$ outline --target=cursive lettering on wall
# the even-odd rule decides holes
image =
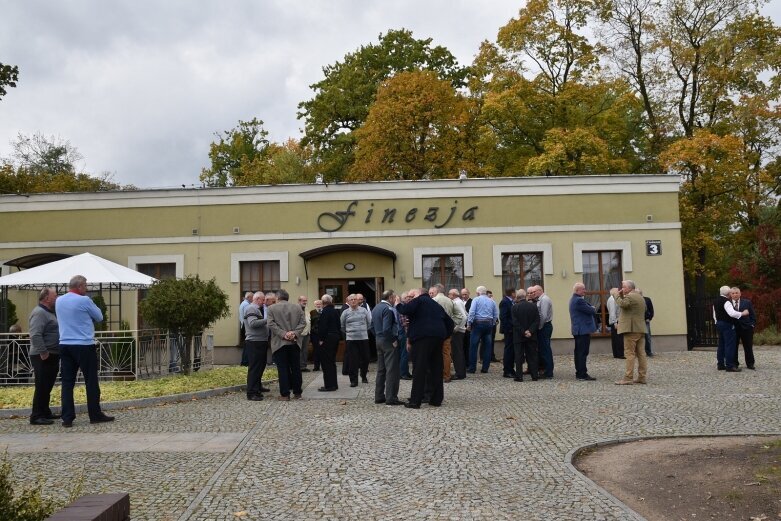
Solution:
[[[352,201],[345,210],[321,213],[317,219],[317,227],[324,232],[335,232],[343,228],[350,218],[358,216],[360,201]],[[433,206],[421,210],[424,220],[432,224],[434,228],[439,229],[449,225],[459,213],[458,201],[454,200],[449,209],[443,210],[438,206]],[[382,217],[378,224],[393,224],[398,208],[388,207],[377,213]],[[474,221],[479,206],[473,206],[460,213],[461,222]],[[372,202],[365,211],[359,211],[364,217],[363,223],[371,224],[379,219],[374,217],[374,203]],[[414,207],[407,210],[404,216],[404,222],[409,223],[414,222],[418,216],[418,208]]]

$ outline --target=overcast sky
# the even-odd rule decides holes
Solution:
[[[433,38],[433,44],[446,46],[462,64],[470,64],[482,40],[494,41],[499,28],[518,13],[524,0],[163,0],[106,1],[102,0],[0,0],[0,62],[19,66],[19,85],[0,100],[0,157],[8,156],[17,133],[41,133],[69,141],[84,157],[80,168],[89,173],[112,172],[116,182],[144,187],[172,187],[197,184],[201,168],[208,165],[208,149],[215,133],[235,127],[239,120],[262,119],[272,141],[283,141],[290,137],[299,138],[303,122],[296,117],[298,103],[313,97],[309,85],[322,79],[322,67],[335,62],[364,44],[377,42],[379,34],[391,29],[408,28],[417,39]],[[766,10],[779,23],[781,8],[776,5]]]

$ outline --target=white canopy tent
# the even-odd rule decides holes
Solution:
[[[157,279],[87,252],[44,264],[0,277],[1,300],[4,308],[8,288],[22,290],[39,290],[45,287],[53,287],[61,292],[67,290],[70,279],[77,274],[85,277],[90,291],[103,292],[108,291],[108,308],[118,308],[116,313],[110,312],[109,324],[118,325],[122,315],[121,296],[115,304],[113,292],[117,291],[141,289],[151,286]],[[3,330],[7,330],[7,324],[2,324]],[[5,322],[4,315],[0,322]]]
[[[47,286],[66,286],[74,275],[83,275],[87,280],[90,289],[98,290],[105,286],[120,289],[134,289],[150,287],[157,279],[87,252],[77,255],[0,277],[0,286],[21,289],[41,289]]]

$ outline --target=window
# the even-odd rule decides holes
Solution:
[[[439,283],[443,285],[447,290],[451,288],[460,288],[464,287],[464,255],[424,255],[422,258],[422,283],[423,287],[427,288]]]
[[[161,262],[159,263],[139,263],[135,265],[136,271],[160,280],[172,279],[176,278],[177,262]],[[142,330],[152,328],[144,320],[139,312],[137,319],[138,329]],[[138,289],[138,302],[145,300],[148,290],[144,289]]]
[[[597,334],[609,334],[608,327],[608,312],[606,306],[610,289],[616,287],[620,287],[622,278],[621,251],[598,251],[596,252],[583,252],[582,256],[583,266],[583,282],[586,287],[585,299],[597,309],[597,323],[598,329]]]
[[[543,286],[543,252],[532,252],[528,253],[502,253],[502,290],[509,288],[517,289],[520,288],[526,288],[536,285]]]
[[[281,286],[280,273],[280,261],[245,261],[240,263],[240,299],[243,299],[245,292],[251,292],[262,291],[266,292],[279,290]]]

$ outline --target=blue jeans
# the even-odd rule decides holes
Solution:
[[[100,406],[100,390],[98,380],[98,367],[97,352],[95,344],[85,345],[68,345],[60,344],[61,380],[62,384],[61,388],[62,418],[63,423],[71,423],[75,418],[75,409],[73,391],[76,381],[78,370],[81,369],[85,382],[89,419],[94,420],[103,416]]]
[[[492,335],[493,325],[490,321],[482,322],[475,321],[472,325],[470,344],[470,351],[468,371],[474,373],[476,370],[478,345],[483,341],[482,366],[483,371],[487,371],[490,366],[491,354],[493,351],[493,344]]]
[[[724,321],[717,321],[716,326],[718,333],[717,362],[719,367],[735,368],[736,364],[737,352],[735,326],[731,323]]]
[[[553,327],[551,322],[547,322],[538,332],[538,341],[539,359],[544,365],[546,377],[553,377],[554,364],[551,345],[551,340]]]
[[[590,334],[586,334],[584,335],[578,335],[574,336],[575,342],[574,358],[576,373],[576,378],[584,378],[588,376],[587,367],[586,363],[590,348]]]
[[[653,356],[651,334],[650,321],[646,321],[645,345],[646,355]]]

